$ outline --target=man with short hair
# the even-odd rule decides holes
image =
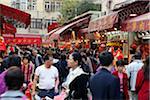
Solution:
[[[18,50],[15,51],[10,53],[10,54],[6,59],[5,57],[2,63],[3,68],[6,69],[7,69],[12,66],[16,66],[20,68],[21,68],[21,58],[18,54]]]
[[[45,62],[45,64],[40,66],[36,68],[35,73],[33,84],[33,90],[32,94],[35,95],[35,90],[37,83],[38,79],[39,81],[39,87],[38,85],[39,89],[38,95],[41,99],[42,98],[48,97],[53,99],[55,95],[55,93],[59,92],[58,91],[59,77],[57,67],[56,69],[53,65],[52,67],[53,62],[53,58],[48,56],[49,55],[45,56],[44,60]]]
[[[23,84],[24,80],[24,75],[20,68],[16,67],[17,66],[13,66],[9,68],[6,72],[4,77],[6,85],[8,89],[7,91],[0,96],[0,100],[26,100],[26,97],[20,90]]]
[[[44,62],[42,57],[39,53],[38,55],[38,51],[36,50],[32,50],[32,53],[34,57],[33,60],[34,65],[35,63],[35,69],[39,66],[41,66]]]
[[[94,100],[119,100],[120,98],[120,83],[118,78],[112,75],[110,71],[112,66],[111,63],[112,65],[113,59],[114,59],[112,54],[109,52],[105,51],[101,53],[99,57],[100,62],[101,66],[100,65],[101,69],[92,77],[91,76],[90,82],[89,84],[93,99]]]

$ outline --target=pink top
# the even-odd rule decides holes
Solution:
[[[118,73],[118,74],[120,81],[120,91],[123,92],[123,73]]]

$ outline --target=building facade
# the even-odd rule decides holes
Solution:
[[[24,27],[26,26],[18,23],[20,22],[14,24],[17,28],[17,33],[20,34],[46,34],[47,32],[47,27],[52,24],[52,23],[57,21],[59,17],[60,18],[61,17],[61,13],[59,12],[61,8],[62,4],[62,0],[1,0],[0,3],[14,8],[19,9],[28,13],[31,14],[31,22],[30,26],[26,29]]]
[[[101,4],[101,16],[107,15],[112,12],[113,9],[116,9],[124,5],[131,3],[135,1],[138,1],[136,0],[93,0],[93,3],[97,4]]]

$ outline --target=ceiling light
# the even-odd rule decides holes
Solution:
[[[114,28],[115,32],[117,29],[118,28]]]
[[[130,14],[130,18],[131,17],[137,16],[137,14]]]

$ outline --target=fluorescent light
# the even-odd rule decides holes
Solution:
[[[131,17],[137,16],[137,14],[130,14]]]

